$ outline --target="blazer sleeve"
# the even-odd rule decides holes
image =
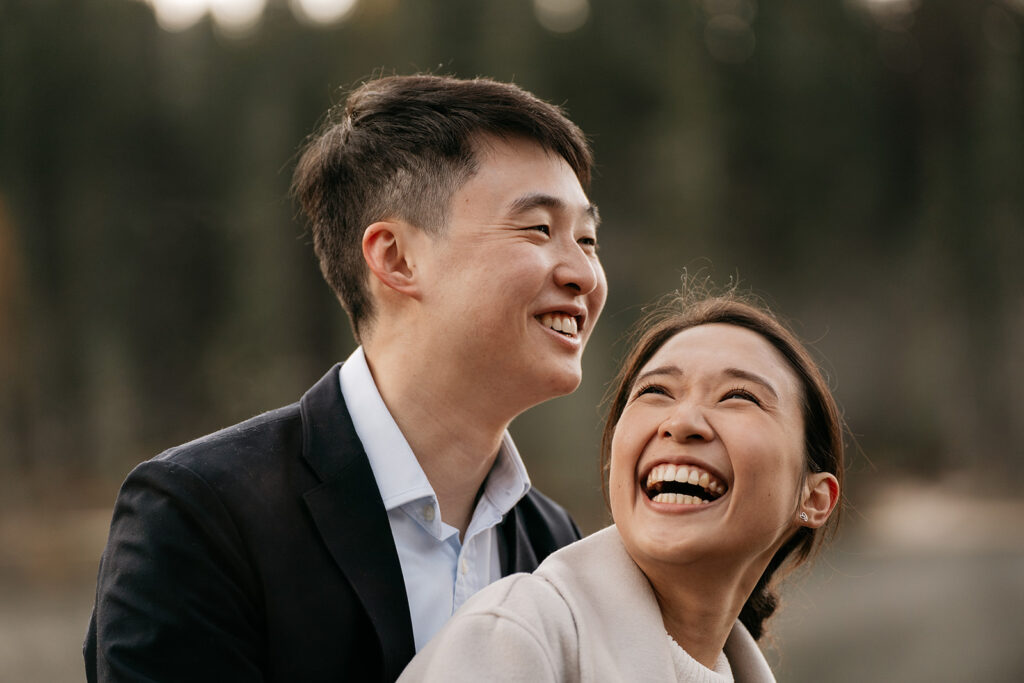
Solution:
[[[230,514],[209,484],[185,465],[155,459],[139,465],[126,479],[115,505],[109,539],[100,564],[95,607],[85,647],[87,676],[90,681],[262,681],[261,658],[265,648],[257,577]]]

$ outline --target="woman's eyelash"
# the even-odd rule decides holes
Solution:
[[[741,398],[752,402],[760,406],[761,402],[757,396],[744,387],[735,387],[726,392],[723,398],[725,399],[732,398]]]
[[[635,390],[634,394],[635,398],[648,393],[667,394],[666,390],[660,385],[651,383],[653,384],[646,384],[642,385]]]
[[[733,398],[737,398],[748,401],[761,407],[762,402],[756,395],[744,387],[739,386],[730,389],[724,393],[722,400],[727,400]],[[668,391],[663,385],[652,383],[640,385],[631,395],[634,399],[647,394],[651,394],[668,395]]]

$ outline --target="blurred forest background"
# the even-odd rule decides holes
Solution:
[[[536,485],[566,504],[588,532],[606,524],[597,464],[601,398],[623,352],[621,337],[646,304],[678,286],[684,269],[742,283],[762,294],[822,356],[852,431],[846,528],[836,545],[791,585],[769,649],[781,681],[1018,681],[1024,679],[1024,496],[1024,218],[1024,0],[332,0],[0,0],[0,681],[81,680],[80,646],[91,607],[96,567],[119,482],[133,465],[171,446],[293,400],[354,347],[344,314],[319,276],[307,233],[286,193],[298,148],[343,91],[376,73],[428,71],[511,80],[565,107],[591,138],[599,165],[591,194],[602,210],[602,257],[611,287],[608,306],[586,353],[586,379],[578,393],[533,409],[512,426]]]

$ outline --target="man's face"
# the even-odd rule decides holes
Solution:
[[[439,344],[437,351],[470,385],[467,392],[497,409],[514,411],[510,417],[540,402],[575,390],[582,378],[580,356],[606,300],[607,284],[596,250],[597,213],[567,162],[532,142],[488,140],[478,146],[479,169],[454,195],[445,232],[432,240],[420,265],[425,278],[424,310],[429,311],[429,343]]]

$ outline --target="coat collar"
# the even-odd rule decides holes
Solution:
[[[304,499],[330,553],[347,578],[373,623],[380,642],[386,680],[394,680],[415,653],[415,647],[404,582],[386,511],[364,450],[356,434],[342,396],[338,376],[339,365],[335,365],[302,398],[300,404],[303,433],[303,456],[322,483],[305,493]]]
[[[612,629],[601,644],[607,648],[612,660],[635,672],[646,671],[646,676],[637,675],[637,679],[674,680],[674,668],[671,651],[657,599],[646,576],[628,554],[616,527],[612,525],[551,555],[536,570],[535,575],[550,581],[565,597],[576,615],[585,615],[591,625]],[[723,648],[737,683],[774,683],[775,679],[763,655],[745,627],[737,620]],[[623,610],[623,605],[629,605],[629,610]]]

